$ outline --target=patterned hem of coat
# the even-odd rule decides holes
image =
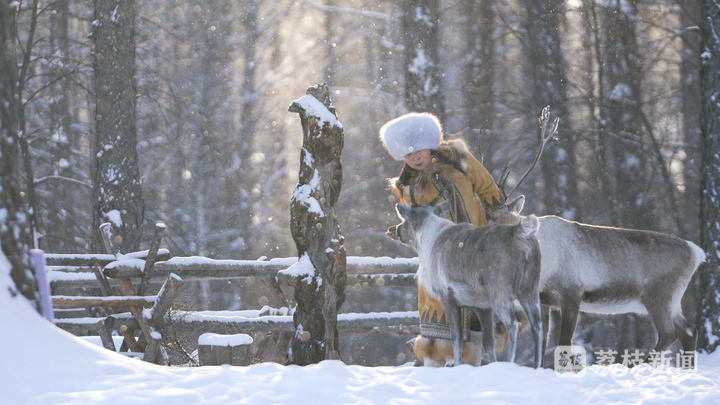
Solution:
[[[450,325],[436,323],[420,322],[420,336],[427,338],[437,338],[451,340]],[[471,312],[464,309],[462,311],[463,320],[462,329],[463,342],[469,340]]]

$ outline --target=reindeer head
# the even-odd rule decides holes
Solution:
[[[487,221],[489,225],[495,225],[499,224],[506,225],[517,225],[520,221],[522,219],[521,212],[524,206],[525,196],[521,195],[511,200],[506,202],[505,206],[499,210],[487,215]]]
[[[395,208],[398,215],[402,222],[395,226],[395,232],[400,241],[412,247],[417,250],[417,245],[418,235],[429,216],[434,215],[444,218],[449,214],[451,203],[447,200],[436,206],[428,205],[419,205],[415,207],[411,207],[401,204],[396,204]]]

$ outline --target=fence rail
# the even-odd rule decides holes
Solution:
[[[76,335],[100,334],[106,336],[103,342],[112,341],[106,337],[114,331],[125,333],[147,329],[140,321],[150,321],[146,312],[140,312],[145,319],[138,319],[138,311],[144,307],[151,308],[157,304],[158,297],[154,295],[133,295],[91,296],[86,291],[98,290],[100,275],[113,289],[132,288],[132,280],[142,280],[148,251],[124,255],[71,255],[53,254],[47,255],[48,277],[53,293],[53,303],[58,314],[55,321],[56,325]],[[167,249],[159,249],[150,277],[145,274],[145,280],[156,285],[173,276],[182,281],[197,280],[231,280],[251,277],[273,280],[279,284],[293,286],[295,279],[281,272],[298,262],[296,258],[286,258],[266,260],[217,260],[200,257],[171,257]],[[281,334],[295,332],[292,315],[270,315],[259,310],[225,311],[174,311],[166,316],[174,328],[179,328],[186,332],[193,331],[222,334],[251,333]],[[360,257],[349,256],[347,260],[348,286],[357,285],[383,287],[414,287],[418,262],[416,258],[403,259]],[[419,334],[418,311],[401,312],[342,313],[338,315],[338,332],[343,333],[404,334]],[[110,308],[117,312],[107,316],[76,316],[72,309],[79,307],[93,307]],[[142,352],[141,348],[122,347],[132,353]],[[119,308],[134,308],[135,312],[120,312]]]

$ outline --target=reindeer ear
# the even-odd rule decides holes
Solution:
[[[410,212],[411,208],[406,205],[400,204],[396,204],[395,208],[397,213],[400,218],[404,218],[408,216]]]
[[[520,196],[506,203],[506,205],[511,213],[520,214],[524,206],[525,199],[524,195],[520,195]]]
[[[451,201],[449,200],[444,200],[444,201],[436,206],[434,212],[439,216],[444,218],[447,217],[450,211],[451,207]]]

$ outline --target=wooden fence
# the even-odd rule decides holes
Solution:
[[[297,262],[296,258],[261,260],[216,260],[200,257],[171,257],[167,249],[159,249],[154,242],[149,250],[127,254],[100,254],[78,255],[46,254],[48,279],[50,283],[57,326],[78,336],[100,335],[106,348],[116,350],[111,334],[125,336],[120,352],[161,364],[167,362],[150,343],[159,346],[165,338],[159,331],[169,323],[172,327],[194,332],[198,335],[205,333],[232,335],[239,332],[270,334],[279,350],[285,350],[294,327],[291,314],[267,307],[240,311],[172,310],[174,297],[181,283],[202,280],[231,280],[252,277],[265,280],[275,293],[282,295],[281,285],[293,286],[295,279],[281,272]],[[349,256],[347,260],[348,286],[359,285],[379,287],[413,287],[418,263],[416,258],[402,259],[359,257]],[[417,311],[381,311],[368,313],[340,313],[338,319],[338,331],[343,333],[415,334],[419,332]],[[200,364],[218,364],[218,353],[201,348]],[[268,340],[255,342],[254,358],[268,345]],[[109,315],[98,314],[98,307],[114,312]],[[250,363],[253,358],[249,358],[235,364]],[[221,348],[224,352],[231,353],[229,349]],[[158,294],[147,294],[155,290]]]

